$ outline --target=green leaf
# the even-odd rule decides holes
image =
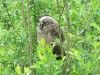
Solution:
[[[94,48],[97,49],[95,48],[100,47],[100,42],[98,42],[94,41],[93,44]]]
[[[24,67],[24,74],[26,75],[30,75],[31,71],[29,71],[29,68]]]
[[[18,64],[17,67],[16,66],[15,70],[19,75],[22,75],[21,68]]]
[[[29,67],[31,68],[40,68],[40,65],[36,64],[31,66]]]
[[[98,30],[100,33],[100,26],[97,25],[95,21],[94,23],[93,21],[92,26]]]
[[[45,48],[48,52],[52,53],[52,48],[48,45],[46,45]]]
[[[75,57],[76,56],[78,55],[78,50],[74,50]]]
[[[88,61],[86,67],[88,68],[86,68],[88,72],[90,70],[91,66],[92,65],[90,61]]]
[[[45,44],[45,39],[41,39],[43,40],[40,40],[40,43],[44,48]]]

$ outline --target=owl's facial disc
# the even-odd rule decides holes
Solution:
[[[45,17],[41,17],[39,20],[40,22],[39,26],[40,24],[40,28],[41,30],[46,28],[54,24],[55,22],[53,21],[55,21],[52,17],[48,16],[43,16]]]

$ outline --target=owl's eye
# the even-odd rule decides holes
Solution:
[[[53,24],[53,22],[51,20],[51,24]]]
[[[47,23],[43,21],[43,24]]]

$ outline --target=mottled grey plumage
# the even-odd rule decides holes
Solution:
[[[40,21],[38,26],[37,27],[37,40],[38,42],[44,38],[46,42],[46,44],[50,45],[51,43],[55,41],[56,38],[59,38],[59,25],[57,21],[51,17],[49,16],[46,16],[42,17],[38,20]],[[55,47],[53,49],[53,54],[61,55],[61,52],[60,46],[59,45],[55,45]],[[63,42],[64,37],[63,36],[62,30],[60,28],[61,34],[61,38]],[[61,57],[60,55],[60,58],[57,59],[61,59]]]

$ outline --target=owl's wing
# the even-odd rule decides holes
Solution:
[[[51,31],[51,35],[55,38],[53,39],[58,38],[60,38],[61,35],[61,37],[62,42],[65,40],[64,37],[62,29],[61,30],[61,27],[59,31],[59,26],[57,25],[55,25],[50,28],[52,28]]]

